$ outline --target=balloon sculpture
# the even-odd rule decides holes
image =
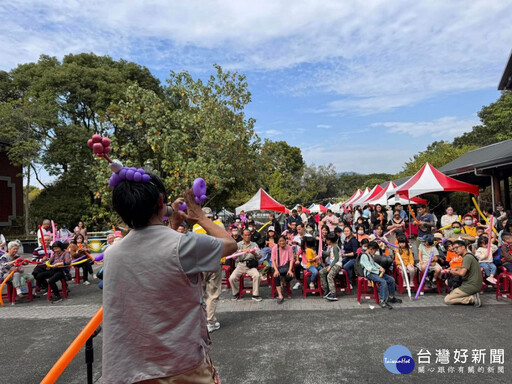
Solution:
[[[205,180],[202,178],[196,178],[193,183],[192,188],[192,190],[195,196],[195,202],[200,205],[200,204],[209,199],[206,195],[207,188]],[[188,208],[187,207],[186,203],[182,203],[178,206],[180,210],[184,211]]]
[[[93,151],[97,156],[101,158],[105,158],[110,164],[113,161],[107,156],[111,151],[111,146],[110,148],[111,140],[107,137],[102,137],[98,134],[94,134],[87,142],[87,144]]]

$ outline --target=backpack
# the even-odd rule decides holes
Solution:
[[[367,254],[362,252],[362,253],[357,256],[356,259],[354,266],[354,271],[357,277],[364,277],[364,269],[360,262],[362,256]]]

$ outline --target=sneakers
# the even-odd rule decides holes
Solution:
[[[220,329],[220,323],[218,322],[213,323],[215,324],[211,324],[209,323],[207,324],[208,332],[211,333],[215,331],[216,330]]]
[[[338,301],[338,299],[335,294],[331,293],[330,293],[324,298],[330,301]]]
[[[61,296],[54,296],[50,298],[50,302],[53,304],[59,302],[63,300]]]
[[[492,284],[495,285],[497,284],[497,280],[493,277],[487,277],[487,279],[486,280]]]
[[[277,298],[276,302],[278,303],[276,304],[282,304],[284,302],[284,298]]]
[[[386,309],[386,308],[392,310],[390,309],[394,309],[393,308],[388,302],[384,300],[380,300],[379,304],[381,308]]]
[[[299,289],[301,285],[298,281],[293,287],[292,289],[295,290]]]
[[[390,297],[389,299],[388,297],[388,302],[393,303],[401,304],[402,302],[402,300],[395,297]]]
[[[235,295],[233,295],[232,298],[233,301],[237,301],[239,299],[239,295],[237,294]]]
[[[326,291],[324,295],[323,294],[323,298],[327,298],[330,294],[330,291]]]
[[[252,296],[252,300],[256,301],[257,302],[261,302],[262,300],[263,299],[259,296]]]
[[[83,285],[87,285],[85,286],[92,284],[88,281],[84,281],[83,284]]]
[[[482,304],[481,302],[480,295],[481,294],[477,293],[473,295],[474,302],[474,306],[478,308],[479,306],[480,308]]]

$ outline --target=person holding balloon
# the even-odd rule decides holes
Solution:
[[[160,382],[218,383],[218,376],[209,355],[211,341],[208,333],[201,277],[202,272],[214,272],[218,270],[221,258],[233,254],[238,246],[225,230],[207,218],[190,190],[185,191],[184,198],[176,199],[170,206],[167,201],[168,196],[160,177],[140,169],[133,169],[121,166],[116,168],[108,184],[114,188],[112,198],[114,209],[132,230],[118,243],[106,249],[104,258],[103,321],[103,340],[102,383]],[[185,220],[189,225],[198,224],[206,231],[207,235],[190,232],[182,234],[175,230]],[[169,217],[170,227],[163,225],[163,216]],[[186,212],[178,209],[186,201]]]

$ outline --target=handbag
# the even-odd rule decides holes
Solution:
[[[289,263],[284,264],[286,265],[279,266],[280,262],[280,258],[279,245],[275,245],[278,247],[277,250],[277,255],[278,273],[282,275],[287,273],[289,269]]]
[[[259,264],[257,260],[255,259],[249,259],[251,260],[247,260],[246,263],[247,268],[251,269],[253,268],[257,268]]]

